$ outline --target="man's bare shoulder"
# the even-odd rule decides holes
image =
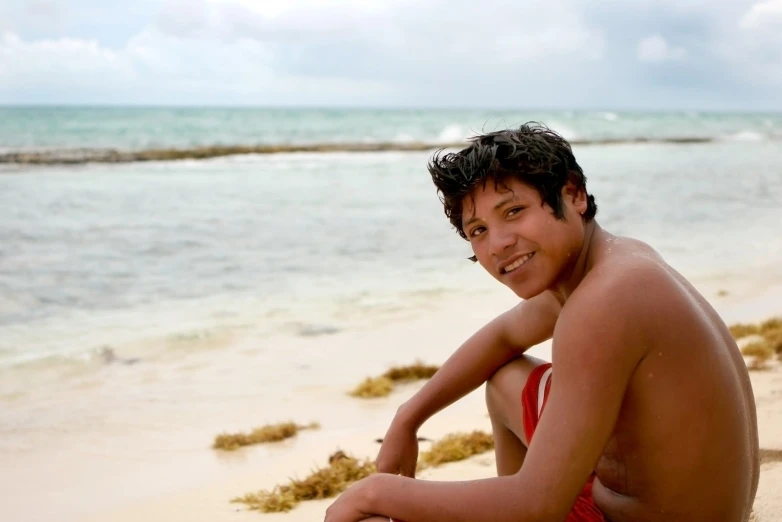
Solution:
[[[674,301],[681,288],[672,270],[652,248],[639,241],[622,239],[611,244],[598,254],[590,270],[563,306],[558,326],[570,331],[602,328],[601,337],[621,338],[623,342],[618,344],[631,344],[644,345],[647,335],[659,322],[661,313],[666,313],[664,303]]]
[[[652,247],[640,241],[628,238],[614,238],[601,244],[594,258],[591,268],[567,302],[581,306],[606,306],[606,301],[616,303],[628,312],[636,312],[652,306],[655,297],[663,297],[669,292],[674,292],[679,286],[678,275]]]

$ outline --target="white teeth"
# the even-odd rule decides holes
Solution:
[[[534,253],[531,253],[524,256],[515,262],[507,266],[502,270],[506,273],[510,272],[522,266],[532,257]]]

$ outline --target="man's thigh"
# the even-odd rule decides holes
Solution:
[[[486,382],[486,399],[490,414],[494,420],[499,420],[510,430],[527,446],[529,445],[523,425],[524,412],[522,408],[522,392],[533,370],[548,362],[527,355],[523,355],[507,363],[502,367]]]

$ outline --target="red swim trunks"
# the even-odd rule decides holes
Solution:
[[[527,442],[531,441],[546,403],[551,384],[552,366],[549,362],[537,367],[532,371],[522,392],[521,398],[523,413],[523,426]],[[595,476],[593,473],[578,497],[565,522],[605,522],[605,518],[594,502],[592,495],[592,487]]]

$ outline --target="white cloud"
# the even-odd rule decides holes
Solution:
[[[683,60],[687,57],[688,53],[683,47],[671,47],[663,37],[659,35],[651,35],[641,40],[638,45],[637,52],[637,56],[640,61],[645,62],[659,63],[659,62]]]
[[[79,83],[104,80],[107,76],[127,79],[131,71],[114,51],[101,47],[98,42],[66,38],[55,40],[40,40],[33,42],[22,41],[15,33],[5,33],[0,39],[0,62],[3,66],[1,70],[0,83],[7,87],[15,85],[21,86],[40,83],[45,81],[54,82],[64,82],[75,81]]]
[[[12,94],[23,97],[30,91],[37,92],[43,85],[56,92],[65,93],[77,103],[113,102],[131,97],[138,103],[204,103],[211,99],[216,103],[234,103],[238,100],[245,103],[268,104],[280,103],[291,104],[297,100],[319,95],[343,98],[343,102],[359,99],[369,93],[380,96],[389,94],[382,84],[333,78],[322,78],[316,84],[294,75],[278,75],[270,68],[271,54],[262,43],[244,38],[226,43],[211,39],[186,39],[169,36],[150,28],[139,34],[118,51],[102,47],[95,41],[63,39],[28,42],[9,32],[0,37],[0,100]]]
[[[768,0],[762,2],[754,3],[740,18],[738,24],[739,31],[737,39],[721,47],[721,51],[736,69],[742,71],[750,81],[757,85],[767,85],[778,90],[782,90],[782,0]]]
[[[180,36],[197,33],[213,35],[225,39],[244,37],[281,45],[302,46],[317,44],[328,49],[347,43],[356,44],[371,50],[393,50],[412,53],[410,57],[421,58],[421,53],[447,59],[453,52],[461,57],[470,56],[484,60],[496,58],[502,61],[536,60],[550,56],[566,54],[587,58],[600,58],[603,48],[602,34],[585,25],[576,12],[559,2],[538,2],[535,10],[500,1],[479,5],[472,3],[457,7],[443,0],[431,0],[422,6],[410,0],[335,0],[328,3],[314,0],[291,0],[272,5],[245,0],[207,0],[200,2],[170,2],[164,9],[157,23],[159,29]],[[420,61],[408,59],[409,64]]]
[[[754,4],[741,20],[740,25],[743,29],[755,30],[772,32],[778,36],[782,36],[782,0],[768,0]]]
[[[96,0],[62,0],[57,27],[36,20],[24,0],[6,0],[0,4],[0,103],[60,102],[141,103],[438,105],[545,106],[645,106],[659,91],[686,108],[698,104],[707,90],[714,100],[733,104],[778,99],[771,86],[782,86],[782,29],[778,21],[782,0],[737,0],[719,5],[703,0],[639,0],[606,4],[599,9],[586,0],[485,0],[482,4],[469,0],[330,0],[288,0],[281,2],[250,0],[118,0],[110,4]],[[643,32],[654,26],[656,33]]]
[[[28,41],[12,33],[0,42],[0,98],[25,98],[24,90],[45,88],[55,94],[92,84],[89,92],[126,93],[135,91],[150,100],[164,93],[167,100],[177,90],[198,100],[237,101],[248,103],[341,103],[361,102],[416,103],[410,98],[428,90],[428,96],[462,102],[491,76],[497,81],[515,81],[519,74],[565,80],[570,61],[600,61],[605,47],[602,34],[584,23],[576,11],[560,2],[539,2],[534,10],[498,0],[493,6],[468,3],[458,9],[445,0],[434,0],[421,6],[412,0],[336,0],[327,4],[314,0],[291,0],[274,4],[237,0],[175,0],[164,3],[150,25],[142,28],[122,46],[109,48],[92,39],[65,38]],[[462,91],[436,92],[444,84],[461,87]]]

